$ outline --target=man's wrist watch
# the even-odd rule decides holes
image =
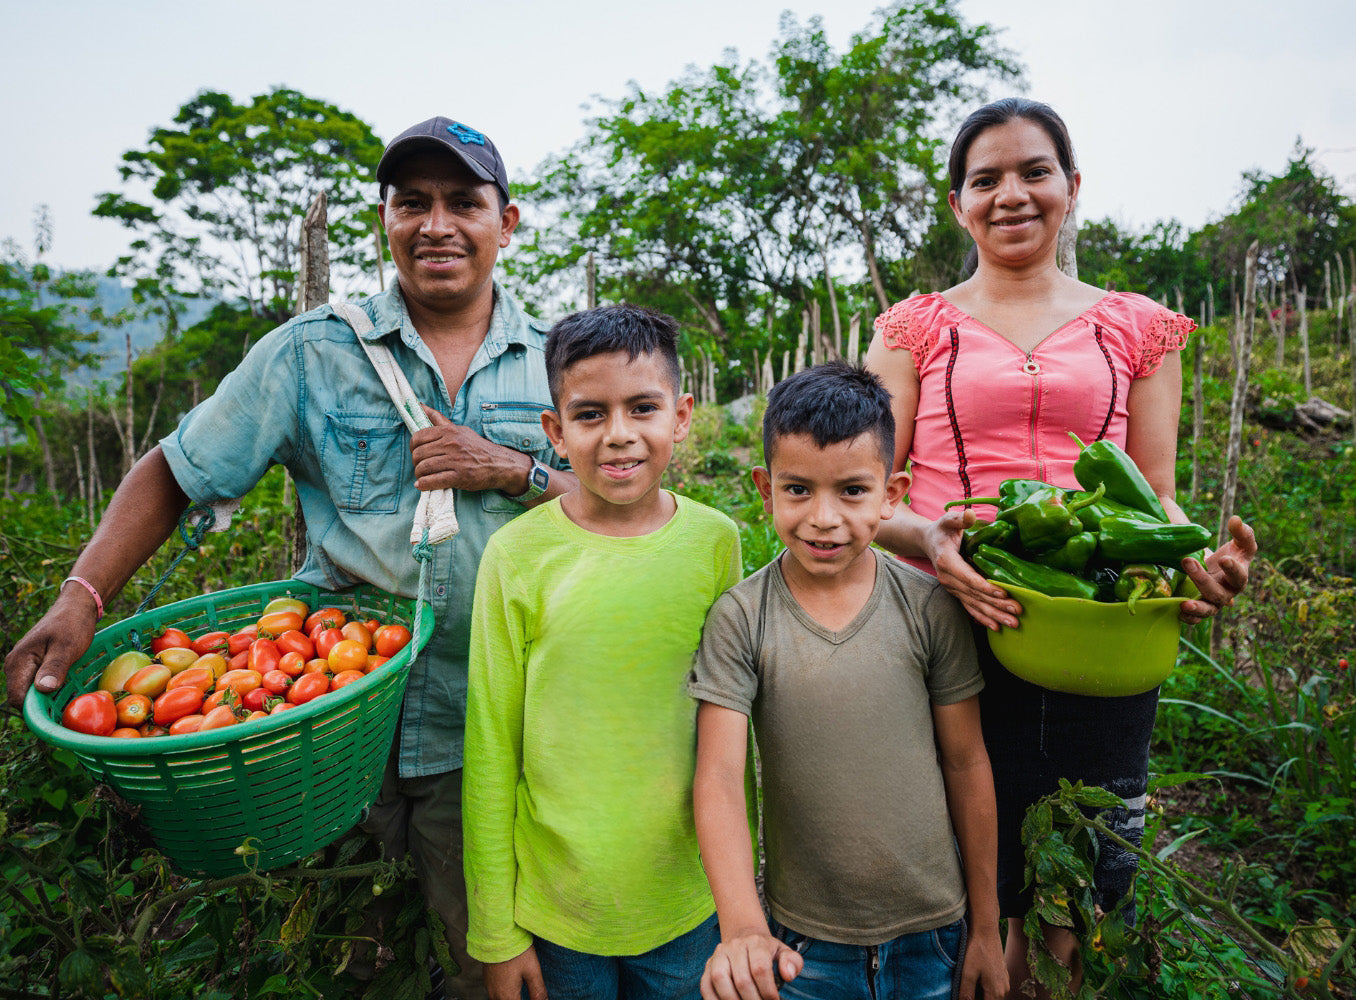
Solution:
[[[525,492],[519,495],[508,497],[513,501],[522,504],[530,502],[541,496],[546,490],[549,484],[550,476],[550,469],[534,458],[528,477],[528,486]]]

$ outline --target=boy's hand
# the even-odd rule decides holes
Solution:
[[[530,1000],[547,1000],[547,993],[534,947],[530,945],[523,953],[502,963],[483,963],[483,980],[489,1000],[520,1000],[524,986]]]
[[[802,969],[804,960],[801,955],[770,934],[758,932],[739,936],[721,943],[707,962],[700,988],[703,1000],[778,1000],[777,982],[788,982],[796,977]]]
[[[952,509],[930,524],[924,534],[924,545],[942,586],[960,601],[972,618],[985,628],[996,631],[1002,627],[1015,628],[1020,624],[1016,617],[1022,612],[1021,605],[999,588],[991,584],[963,559],[960,550],[962,531],[977,519],[969,509]]]
[[[1009,975],[1002,945],[995,926],[993,934],[974,934],[967,944],[962,966],[962,975],[958,996],[959,1000],[973,1000],[977,997],[990,998],[1001,998],[1009,996]]]

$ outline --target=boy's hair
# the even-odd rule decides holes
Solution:
[[[764,462],[770,469],[778,439],[787,435],[809,434],[820,448],[867,434],[875,435],[887,474],[893,468],[895,424],[891,407],[891,396],[877,375],[863,368],[840,361],[830,361],[799,372],[776,384],[769,393],[763,424]]]
[[[631,361],[641,354],[654,354],[660,359],[670,378],[675,397],[679,394],[681,378],[676,346],[678,329],[676,320],[664,313],[635,305],[619,304],[577,312],[562,319],[549,331],[545,351],[545,362],[552,401],[558,406],[563,374],[571,366],[592,356],[625,351]]]

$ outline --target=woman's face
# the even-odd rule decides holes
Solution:
[[[1020,117],[987,129],[973,140],[966,157],[965,174],[960,188],[947,197],[958,222],[976,242],[981,261],[1010,266],[1029,264],[1054,253],[1061,224],[1075,202],[1080,180],[1076,171],[1072,179],[1064,177],[1053,140],[1039,124]]]

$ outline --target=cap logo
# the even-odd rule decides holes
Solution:
[[[459,123],[455,123],[446,127],[448,131],[464,144],[473,144],[484,146],[486,142],[485,135],[474,129]]]

